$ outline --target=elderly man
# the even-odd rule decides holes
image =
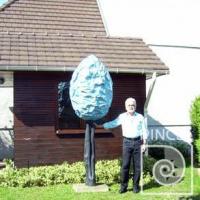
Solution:
[[[114,128],[120,125],[122,126],[123,144],[122,162],[121,177],[121,187],[119,193],[123,193],[127,192],[129,177],[130,162],[132,157],[133,157],[133,169],[134,173],[133,178],[133,192],[137,194],[140,190],[139,183],[140,179],[141,167],[141,150],[145,152],[145,148],[147,137],[147,131],[144,120],[144,117],[140,114],[135,111],[136,109],[136,100],[133,98],[128,98],[125,102],[125,106],[126,112],[123,113],[118,116],[115,120],[108,122],[104,123],[103,126],[105,129],[109,129]]]

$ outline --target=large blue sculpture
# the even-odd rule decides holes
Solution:
[[[73,74],[70,83],[70,97],[73,109],[74,109],[76,114],[82,119],[87,120],[94,121],[100,119],[106,115],[112,102],[113,93],[112,90],[112,81],[109,73],[107,69],[102,62],[101,63],[95,55],[91,55],[82,60],[82,61],[76,69]]]
[[[74,72],[71,79],[70,84],[70,97],[73,109],[74,109],[77,116],[85,120],[86,120],[85,142],[84,147],[84,156],[86,171],[86,179],[85,183],[89,186],[93,186],[96,184],[95,175],[95,149],[94,136],[95,130],[94,121],[98,120],[106,115],[111,105],[113,96],[112,81],[109,73],[107,69],[99,60],[95,55],[90,55],[82,61]]]

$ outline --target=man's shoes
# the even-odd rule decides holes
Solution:
[[[121,188],[119,191],[120,194],[128,192],[127,191],[127,189],[125,189]]]
[[[140,191],[140,187],[138,186],[133,188],[133,193],[139,193]]]

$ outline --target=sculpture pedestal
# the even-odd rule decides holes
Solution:
[[[101,184],[93,186],[89,186],[85,184],[73,184],[73,190],[78,193],[85,192],[105,192],[109,191],[109,189],[107,185],[105,184]]]

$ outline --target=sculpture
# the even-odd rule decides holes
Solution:
[[[94,139],[95,129],[94,122],[104,117],[108,112],[112,102],[113,94],[112,85],[112,80],[109,73],[107,68],[104,65],[95,55],[91,55],[82,60],[82,61],[76,69],[73,74],[70,83],[70,99],[74,110],[77,116],[85,120],[86,120],[85,142],[84,149],[84,157],[86,169],[86,185],[90,186],[94,186],[96,184],[95,179],[95,146]]]

